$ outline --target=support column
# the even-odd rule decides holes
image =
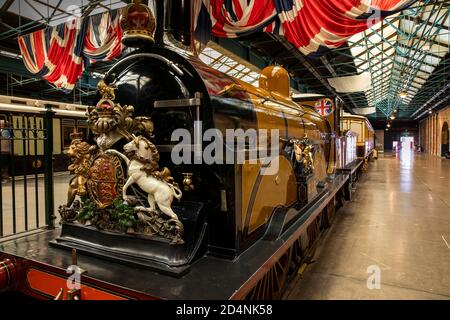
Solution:
[[[438,150],[437,145],[438,147],[438,114],[436,114],[435,117],[435,134],[434,139],[435,143],[434,152],[435,155],[438,155],[438,151],[436,150]]]
[[[436,149],[436,153],[439,157],[441,154],[441,124],[439,113],[437,113],[436,120],[437,118],[436,127],[437,132],[436,137],[436,145],[437,143]]]
[[[440,118],[438,113],[437,120],[437,155],[440,156],[441,156],[442,146],[441,148],[442,142],[442,136],[441,138],[442,132],[442,126]]]
[[[435,128],[435,115],[433,115],[432,118],[432,154],[435,155],[435,143],[436,145],[435,137],[436,133]]]
[[[428,117],[427,120],[427,130],[428,134],[427,139],[427,153],[430,154],[432,153],[431,144],[431,136],[432,136],[431,132],[432,128],[431,123],[431,117]]]
[[[431,118],[431,122],[430,125],[431,129],[430,140],[431,146],[430,150],[430,154],[433,154],[434,152],[434,144],[433,140],[434,134],[434,117],[433,115],[429,118]]]
[[[54,196],[53,173],[53,117],[55,113],[50,105],[45,105],[44,120],[45,136],[44,147],[44,185],[45,210],[46,224],[48,228],[54,228],[54,221],[56,217],[54,213]]]

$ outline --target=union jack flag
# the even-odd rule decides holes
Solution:
[[[333,106],[333,102],[329,99],[321,99],[315,104],[315,108],[318,113],[322,116],[329,116],[334,110]]]
[[[101,14],[83,18],[79,18],[54,27],[50,27],[19,37],[18,41],[25,66],[33,75],[44,79],[66,92],[70,92],[86,67],[90,64],[99,61],[106,61],[111,60],[122,53],[122,30],[120,26],[120,13],[117,9]]]
[[[201,0],[194,3],[194,28],[197,40],[203,42],[208,39],[210,31],[214,35],[220,37],[234,38],[262,31],[284,36],[290,42],[304,54],[310,57],[320,56],[329,49],[337,48],[343,44],[353,35],[369,28],[386,16],[393,14],[410,6],[418,0]]]
[[[320,56],[327,50],[339,47],[346,42],[349,37],[370,27],[384,17],[402,10],[419,0],[201,0],[192,1],[194,17],[192,27],[198,41],[207,43],[210,31],[215,36],[233,38],[263,31],[283,36],[303,53],[310,57]],[[18,39],[25,66],[35,77],[41,77],[65,91],[71,91],[84,70],[91,62],[111,60],[122,53],[122,32],[119,21],[120,9],[98,15],[78,19],[55,27],[51,27],[23,36]]]

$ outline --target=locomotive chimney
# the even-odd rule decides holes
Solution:
[[[163,46],[164,42],[163,40],[164,36],[165,16],[165,8],[167,0],[155,0],[155,5],[154,7],[156,19],[155,41],[156,46]]]

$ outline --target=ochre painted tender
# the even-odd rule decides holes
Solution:
[[[295,139],[300,139],[306,136],[313,142],[315,148],[314,159],[315,172],[311,182],[315,185],[324,182],[327,176],[327,166],[329,155],[327,157],[325,150],[329,148],[330,143],[322,133],[330,132],[325,120],[314,111],[293,102],[289,97],[289,77],[286,71],[280,67],[269,67],[264,69],[260,79],[260,86],[257,88],[240,81],[228,87],[222,92],[223,96],[233,97],[237,94],[246,94],[248,99],[252,104],[255,117],[251,123],[247,123],[245,129],[256,129],[279,130],[280,137],[285,142]],[[279,164],[279,173],[274,175],[263,175],[264,169],[261,162],[253,165],[248,158],[242,166],[242,176],[239,182],[241,190],[237,202],[241,204],[242,217],[240,222],[243,227],[243,235],[246,237],[260,228],[267,224],[273,213],[274,208],[280,205],[291,206],[298,202],[297,182],[294,168],[295,164],[289,156],[283,152],[275,159]],[[227,120],[219,113],[214,116],[215,125],[225,133],[225,129],[232,127],[232,123],[222,126],[217,124],[224,124]]]

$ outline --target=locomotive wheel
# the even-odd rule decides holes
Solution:
[[[336,195],[336,203],[335,210],[336,210],[344,206],[344,200],[343,189],[341,189]]]
[[[362,172],[367,172],[369,165],[367,157],[365,160],[364,158],[364,163],[362,167]]]
[[[320,217],[319,228],[319,232],[320,232],[328,227],[328,221],[327,212],[328,206],[326,206],[321,212],[319,216]]]
[[[289,249],[290,253],[290,260],[288,272],[287,277],[288,275],[288,279],[292,279],[296,274],[304,258],[304,251],[302,247],[301,240],[299,237]]]
[[[312,224],[307,228],[307,234],[309,238],[309,246],[311,247],[315,242],[320,232],[320,216],[322,215],[318,215],[317,220],[316,218]]]
[[[324,224],[325,228],[329,228],[332,224],[334,219],[336,205],[335,207],[335,198],[333,198],[327,205],[323,218],[324,218]]]
[[[290,263],[291,250],[287,250],[286,252],[272,267],[256,285],[247,295],[246,300],[275,300],[280,299],[282,295],[285,288],[286,281]]]

